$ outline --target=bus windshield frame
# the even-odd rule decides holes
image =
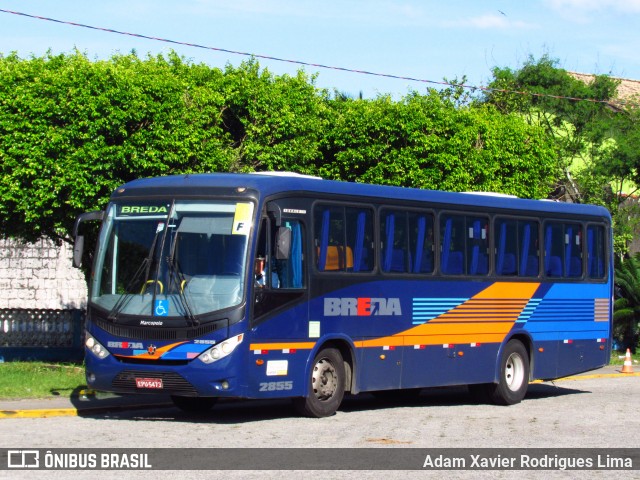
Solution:
[[[247,261],[255,207],[253,202],[245,200],[190,200],[169,198],[160,200],[113,202],[107,208],[99,238],[89,296],[90,304],[108,312],[108,318],[114,321],[120,316],[162,317],[179,325],[196,324],[201,316],[239,306],[243,303],[246,290]],[[209,253],[203,257],[203,250]]]

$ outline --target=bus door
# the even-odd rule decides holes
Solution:
[[[288,210],[271,201],[268,208],[269,214],[262,217],[258,231],[258,238],[254,260],[254,324],[260,323],[268,318],[276,319],[284,315],[292,316],[291,321],[288,325],[274,324],[270,336],[285,338],[298,338],[307,332],[307,323],[300,320],[308,317],[306,268],[304,250],[306,231],[304,221],[299,217],[288,216],[281,212]]]

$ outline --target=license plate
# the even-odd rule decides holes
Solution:
[[[163,389],[163,384],[162,379],[150,378],[135,378],[137,388],[158,389]]]

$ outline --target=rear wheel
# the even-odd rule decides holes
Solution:
[[[216,403],[218,399],[217,397],[196,397],[176,396],[172,395],[171,398],[175,406],[184,411],[190,413],[203,413],[209,411]]]
[[[502,405],[509,405],[519,403],[524,397],[528,388],[529,376],[529,359],[527,351],[523,344],[517,340],[510,340],[505,347],[501,357],[499,383],[493,384],[493,388],[490,394],[490,398],[494,403]]]
[[[294,405],[300,414],[310,417],[319,418],[333,415],[340,405],[344,396],[345,370],[343,358],[339,351],[334,348],[327,348],[322,350],[315,356],[309,380],[308,389],[306,397],[294,399]]]

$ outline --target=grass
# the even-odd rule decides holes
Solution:
[[[83,366],[75,364],[53,364],[38,362],[8,362],[0,364],[0,399],[45,398],[55,396],[63,396],[68,397],[82,389],[87,389]],[[613,351],[611,358],[611,365],[622,365],[624,361],[624,352]],[[632,355],[634,368],[640,369],[640,348],[635,355]]]
[[[0,399],[45,398],[55,396],[62,396],[69,397],[73,392],[86,387],[86,383],[83,366],[75,364],[53,364],[38,362],[6,362],[0,364]]]
[[[625,351],[621,352],[617,351],[612,352],[610,364],[613,365],[623,365],[625,358]],[[640,368],[640,348],[636,348],[636,353],[631,355],[632,359],[632,363],[634,367]]]

